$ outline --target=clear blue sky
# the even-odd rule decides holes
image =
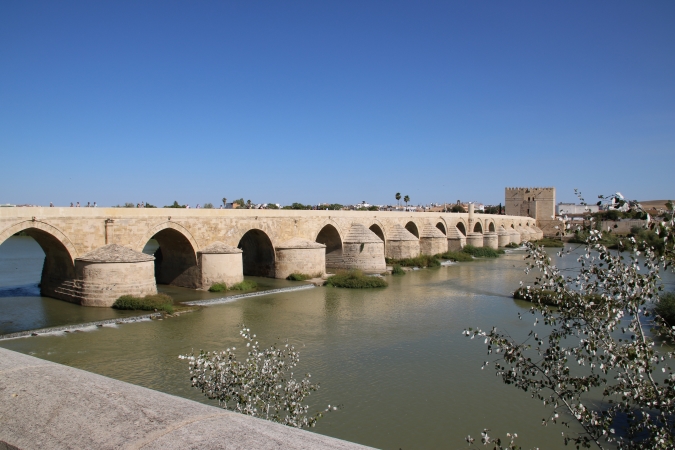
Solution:
[[[393,203],[396,191],[410,195],[413,204],[456,200],[503,203],[505,186],[556,186],[559,201],[574,201],[573,188],[581,188],[588,198],[617,191],[639,200],[675,198],[675,1],[638,2],[396,1],[223,2],[123,1],[44,2],[4,0],[0,6],[0,203],[67,204],[72,201],[97,201],[99,205],[146,201],[162,206],[175,200],[192,205],[242,197],[257,202]]]

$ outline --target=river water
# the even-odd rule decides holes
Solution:
[[[522,250],[498,258],[410,272],[400,277],[388,276],[388,288],[373,290],[320,288],[241,299],[168,319],[101,327],[82,332],[0,341],[2,347],[209,404],[200,392],[190,387],[187,364],[177,356],[201,349],[216,350],[242,345],[238,333],[241,323],[252,329],[263,346],[286,339],[300,350],[301,360],[298,373],[309,372],[322,389],[308,397],[313,405],[341,404],[343,408],[322,419],[312,431],[371,446],[388,449],[463,448],[465,435],[479,437],[483,428],[490,428],[493,435],[517,432],[522,447],[564,448],[560,426],[541,427],[541,419],[552,412],[527,394],[501,383],[491,367],[481,370],[482,361],[496,359],[487,355],[484,343],[464,337],[461,331],[470,326],[488,329],[494,325],[524,339],[534,323],[527,314],[519,321],[516,313],[528,311],[528,303],[511,300],[510,293],[526,278]],[[31,239],[13,237],[0,247],[0,333],[31,327],[86,321],[119,315],[120,311],[81,307],[56,300],[41,298],[37,292],[41,263],[41,251]],[[181,301],[211,297],[215,294],[177,288],[159,287]],[[255,279],[272,288],[298,284],[293,282]],[[567,257],[560,265],[572,264],[573,257]]]

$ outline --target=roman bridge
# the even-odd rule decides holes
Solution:
[[[287,210],[132,208],[69,208],[17,207],[0,209],[0,244],[20,231],[34,238],[45,253],[41,284],[42,295],[91,306],[110,306],[121,294],[143,295],[156,292],[156,284],[168,284],[196,289],[207,289],[214,283],[233,284],[242,280],[244,275],[284,278],[293,272],[322,277],[328,269],[358,269],[373,273],[386,271],[385,258],[404,258],[461,249],[465,245],[498,247],[544,237],[532,217],[474,214],[472,207],[468,213],[426,213],[367,211],[309,211]],[[150,252],[149,242],[155,245]]]

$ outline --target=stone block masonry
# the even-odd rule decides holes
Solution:
[[[417,257],[420,253],[433,254],[460,248],[467,243],[481,247],[485,242],[484,233],[504,229],[521,231],[521,240],[531,239],[531,233],[524,230],[537,224],[535,219],[519,216],[475,214],[471,205],[469,213],[429,213],[350,211],[231,210],[147,208],[0,208],[0,244],[16,233],[23,231],[36,240],[45,253],[41,287],[43,294],[86,305],[106,306],[114,297],[126,294],[140,295],[153,292],[156,283],[206,290],[215,282],[233,284],[247,275],[284,278],[294,271],[311,275],[326,273],[326,269],[358,269],[368,272],[382,272],[386,269],[384,257]],[[99,259],[86,262],[85,258],[109,245],[116,245],[119,250],[142,259],[129,261]],[[141,251],[152,238],[160,246],[152,255],[143,255]],[[491,234],[486,242],[493,247],[494,241]]]

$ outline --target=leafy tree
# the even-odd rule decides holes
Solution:
[[[132,203],[126,202],[123,207],[126,208],[135,208],[135,205]]]
[[[242,198],[239,199],[234,201],[233,203],[239,205],[239,207],[243,208],[245,205],[244,199]]]
[[[538,328],[531,331],[527,340],[521,342],[495,328],[489,331],[471,328],[464,331],[466,336],[484,338],[488,353],[499,355],[494,361],[484,363],[484,367],[493,363],[496,373],[502,381],[526,392],[552,409],[550,416],[544,419],[543,424],[562,422],[564,426],[576,421],[582,430],[579,434],[563,433],[564,443],[574,443],[577,448],[664,449],[675,447],[675,378],[672,347],[656,348],[654,337],[670,342],[675,341],[675,327],[670,327],[664,311],[670,308],[659,308],[659,270],[673,268],[673,210],[658,226],[663,240],[667,243],[663,256],[658,256],[652,247],[644,246],[641,252],[635,238],[625,238],[633,249],[629,258],[602,245],[603,232],[589,229],[584,252],[577,260],[581,265],[577,273],[571,275],[555,266],[544,248],[528,243],[528,270],[538,269],[540,274],[533,286],[521,286],[521,291],[532,303],[531,313]],[[556,306],[552,308],[545,304],[539,292],[547,291],[546,300]],[[557,254],[562,258],[566,254],[562,251]]]
[[[213,209],[214,207],[212,203],[205,203],[203,207],[205,209]]]
[[[410,197],[407,195],[405,195],[404,199],[403,199],[406,204],[406,208],[409,201],[410,201]]]
[[[457,204],[456,204],[452,206],[451,211],[451,212],[458,213],[466,213],[466,211],[461,205]]]
[[[158,207],[147,202],[145,202],[145,208],[156,208]]]
[[[339,204],[332,204],[325,206],[325,209],[330,210],[341,210],[345,207],[343,205]]]
[[[168,206],[164,206],[164,208],[186,208],[186,205],[181,205],[176,201],[174,201],[172,205]]]
[[[375,205],[371,205],[371,206],[367,208],[370,211],[379,211],[379,207]]]
[[[400,192],[397,192],[395,195],[395,197],[400,207],[400,205],[401,196]]]
[[[192,386],[200,390],[207,398],[217,400],[222,408],[299,428],[314,427],[317,421],[327,412],[336,410],[337,406],[329,405],[325,410],[309,415],[309,405],[304,404],[305,398],[313,392],[319,389],[319,385],[310,382],[311,375],[307,374],[302,380],[296,380],[293,376],[293,371],[300,361],[299,354],[292,345],[287,343],[281,346],[274,345],[265,349],[261,348],[249,328],[242,327],[240,334],[246,343],[247,357],[243,360],[238,360],[235,347],[218,352],[206,352],[202,351],[198,354],[182,355],[178,358],[188,360]]]
[[[267,209],[279,209],[279,208],[276,204],[272,203],[267,203]]]
[[[250,199],[248,201],[247,199],[246,205],[248,209],[252,209],[251,208],[252,203]]]

